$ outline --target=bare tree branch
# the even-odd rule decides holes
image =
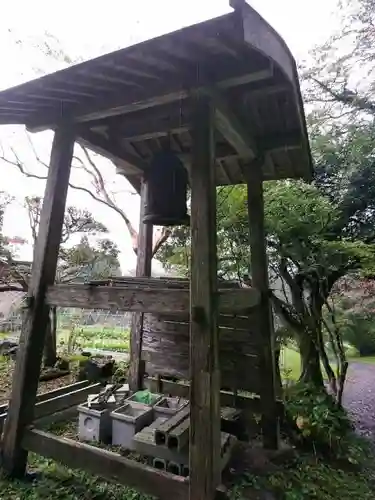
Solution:
[[[123,221],[130,235],[133,250],[137,255],[138,245],[138,233],[124,210],[120,208],[109,192],[102,174],[92,157],[92,156],[86,147],[79,145],[86,161],[76,155],[73,156],[73,161],[79,164],[79,168],[83,169],[90,179],[93,189],[91,189],[69,182],[69,187],[75,190],[83,192],[90,196],[94,200],[111,209],[117,213]],[[18,156],[14,148],[10,148],[15,159],[10,158],[5,155],[2,145],[0,159],[9,164],[17,167],[20,172],[27,177],[42,180],[46,180],[48,175],[40,175],[26,170],[25,165]],[[169,237],[171,233],[170,228],[163,228],[156,237],[152,252],[153,257]],[[26,133],[27,140],[38,164],[48,169],[48,164],[41,159],[29,134]],[[36,237],[35,232],[31,226],[34,241]],[[29,217],[33,214],[29,210]]]

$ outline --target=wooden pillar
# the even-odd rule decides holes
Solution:
[[[251,261],[252,285],[261,292],[261,303],[258,310],[259,318],[259,333],[262,340],[260,356],[259,360],[262,379],[261,399],[263,442],[265,448],[272,449],[277,449],[279,440],[278,421],[278,415],[276,401],[275,370],[273,350],[274,336],[273,321],[269,295],[268,262],[266,251],[263,188],[262,170],[260,162],[254,162],[248,167],[247,186]]]
[[[28,308],[25,314],[21,335],[21,340],[14,373],[12,391],[4,432],[4,437],[2,445],[3,457],[3,466],[6,472],[12,476],[19,477],[24,475],[27,461],[27,452],[22,449],[21,443],[26,426],[32,423],[42,359],[49,310],[45,303],[46,288],[54,283],[63,222],[75,138],[73,127],[65,129],[61,128],[56,131],[53,142],[46,186],[43,200],[38,237],[36,242],[31,280],[28,295]]]
[[[218,354],[218,331],[216,302],[217,298],[216,214],[216,191],[214,166],[213,111],[209,98],[196,93],[193,98],[191,185],[191,268],[190,299],[190,356],[191,378],[190,401],[191,405],[190,428],[190,500],[213,500],[215,491],[221,480],[220,467],[220,376]]]
[[[136,274],[137,277],[150,277],[152,268],[153,224],[145,224],[142,222],[145,208],[147,184],[142,181],[141,192],[141,201],[140,218],[138,238]],[[143,383],[143,373],[141,357],[142,353],[143,321],[144,315],[141,313],[134,313],[132,317],[130,347],[130,360],[129,381],[130,389],[134,391],[142,389]]]

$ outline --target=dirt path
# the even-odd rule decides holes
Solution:
[[[343,404],[350,414],[355,422],[359,433],[370,438],[375,444],[375,365],[363,363],[351,363],[348,372],[348,376],[344,391]]]

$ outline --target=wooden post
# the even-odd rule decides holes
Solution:
[[[247,184],[248,206],[248,217],[249,221],[252,285],[261,292],[261,303],[258,310],[259,316],[259,333],[262,340],[260,356],[259,355],[260,368],[263,380],[261,394],[262,421],[263,441],[264,447],[270,449],[277,449],[279,440],[278,419],[275,384],[275,370],[273,350],[274,337],[272,313],[270,304],[269,293],[268,262],[266,250],[262,169],[260,162],[255,161],[248,167]]]
[[[152,264],[153,226],[142,222],[145,208],[147,184],[142,182],[140,195],[141,199],[140,220],[139,227],[137,251],[136,277],[151,277]],[[132,317],[130,347],[130,358],[129,381],[130,389],[134,391],[142,389],[143,383],[143,374],[141,357],[142,353],[143,321],[144,315],[141,313],[134,313]]]
[[[209,97],[195,93],[193,98],[191,185],[191,266],[190,301],[190,360],[191,378],[190,399],[191,407],[190,430],[190,500],[212,500],[221,479],[220,468],[220,377],[218,353],[217,292],[216,220],[216,191],[214,165],[213,112]]]
[[[19,477],[24,475],[27,462],[27,452],[21,448],[21,442],[26,427],[32,423],[42,359],[49,310],[45,302],[46,288],[54,283],[64,215],[75,137],[73,127],[58,129],[55,133],[51,153],[50,164],[41,214],[39,231],[35,249],[31,280],[28,295],[28,308],[26,312],[22,328],[20,346],[13,377],[13,386],[2,446],[3,456],[3,467],[8,474],[15,477]]]

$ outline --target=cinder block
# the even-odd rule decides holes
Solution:
[[[134,449],[133,439],[135,435],[145,427],[151,424],[153,419],[153,415],[152,408],[138,403],[128,403],[117,409],[111,413],[112,423],[112,444],[115,445],[120,446],[126,449]]]
[[[184,420],[181,423],[171,430],[167,437],[167,446],[172,450],[176,450],[180,451],[184,449],[189,443],[189,437],[190,419],[189,417]]]
[[[165,419],[159,418],[151,425],[145,428],[134,436],[133,443],[135,451],[144,456],[151,456],[162,459],[168,462],[171,461],[180,464],[188,464],[189,459],[188,452],[188,448],[180,452],[176,450],[172,450],[165,446],[159,446],[155,444],[155,432],[160,424],[162,424]]]
[[[172,397],[162,397],[159,401],[155,403],[154,408],[154,415],[155,419],[160,417],[164,417],[168,418],[175,414],[187,405],[188,401],[184,399]]]
[[[166,470],[167,466],[167,464],[165,460],[158,458],[154,458],[153,463],[153,467],[160,470]]]
[[[173,474],[178,475],[182,475],[182,472],[183,466],[177,463],[173,462],[169,462],[167,466],[167,471]]]
[[[174,415],[171,416],[162,424],[159,427],[155,432],[155,443],[158,445],[167,445],[168,437],[172,430],[179,426],[183,421],[189,417],[190,410],[190,406],[186,405],[183,409],[179,411]]]
[[[77,409],[79,414],[78,431],[79,438],[83,441],[92,441],[96,442],[111,443],[112,425],[110,415],[111,411],[114,409],[114,405],[110,404],[103,407],[103,405],[93,404],[93,406],[89,407],[87,402],[81,405],[78,405]]]

